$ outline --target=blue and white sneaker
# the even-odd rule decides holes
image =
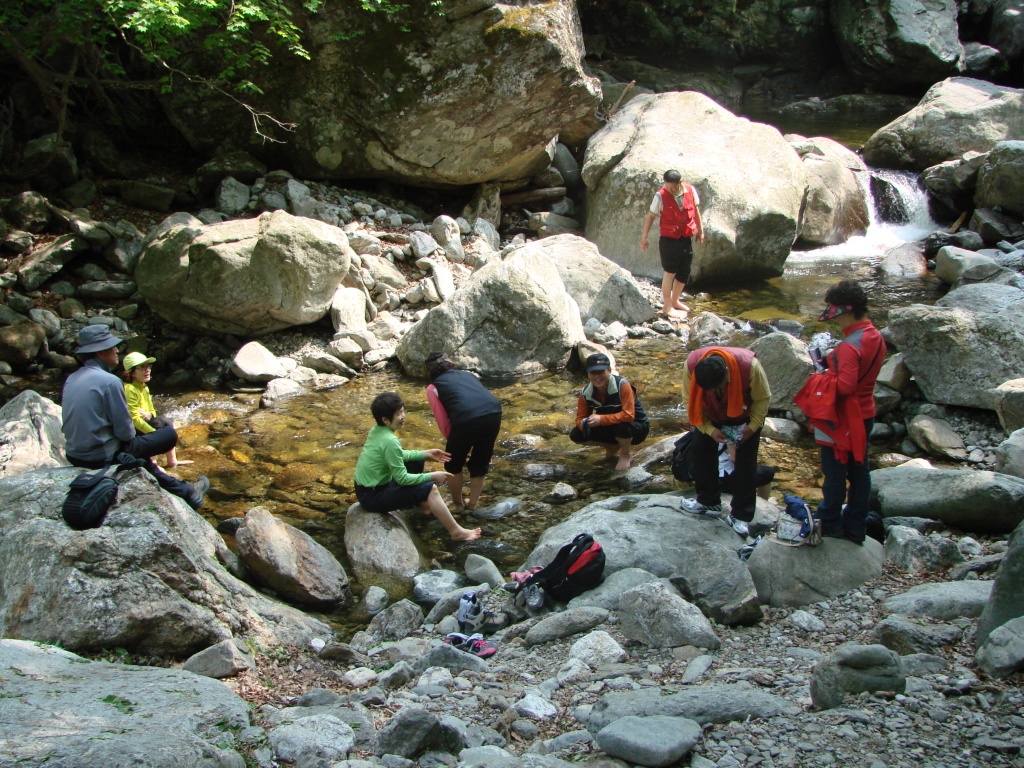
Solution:
[[[749,536],[749,528],[746,522],[736,519],[730,514],[725,518],[725,522],[732,527],[735,532],[745,538]]]
[[[699,514],[715,516],[720,516],[723,510],[721,504],[715,505],[706,505],[702,504],[695,499],[686,499],[681,502],[681,506],[688,512],[694,514]]]

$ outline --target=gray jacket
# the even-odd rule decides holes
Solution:
[[[63,388],[62,401],[63,431],[66,438],[66,455],[88,461],[106,461],[113,457],[122,445],[135,437],[135,429],[129,412],[122,382],[107,367],[102,361],[93,358],[86,361],[80,369],[69,376]]]

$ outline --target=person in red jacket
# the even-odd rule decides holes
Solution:
[[[693,185],[681,181],[681,174],[676,170],[668,170],[663,174],[664,184],[655,196],[644,221],[640,245],[642,252],[646,252],[649,246],[648,235],[655,218],[660,216],[659,229],[659,254],[664,273],[662,287],[664,313],[671,318],[679,317],[689,311],[689,307],[680,301],[690,274],[693,255],[692,239],[696,237],[697,241],[703,243],[704,232],[699,209],[700,199]]]
[[[859,545],[864,542],[871,484],[867,456],[867,442],[874,424],[875,406],[873,393],[876,380],[885,357],[886,345],[879,331],[868,318],[868,300],[862,286],[854,280],[844,280],[828,290],[825,296],[827,307],[820,316],[819,321],[834,320],[843,331],[844,340],[825,357],[827,375],[836,377],[837,420],[833,428],[815,423],[815,440],[821,447],[821,460],[824,477],[822,485],[823,499],[817,508],[824,536],[845,538]]]

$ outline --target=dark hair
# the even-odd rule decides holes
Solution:
[[[681,181],[681,175],[679,171],[674,169],[666,170],[663,176],[663,181],[671,183],[676,183]]]
[[[384,427],[383,419],[393,420],[396,413],[404,407],[404,402],[399,394],[392,392],[384,392],[377,395],[374,399],[371,405],[371,412],[377,424]]]
[[[861,318],[868,313],[868,299],[863,287],[856,281],[848,279],[842,281],[828,289],[825,295],[825,301],[830,304],[843,307],[850,306],[854,315]]]
[[[433,380],[442,373],[456,368],[455,363],[450,360],[444,352],[436,351],[429,354],[425,361],[426,370],[430,379]]]
[[[694,368],[693,374],[698,386],[706,390],[715,389],[725,381],[727,373],[727,365],[725,361],[720,355],[714,354],[701,359]]]

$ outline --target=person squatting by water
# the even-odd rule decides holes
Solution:
[[[586,366],[589,383],[578,395],[576,425],[570,433],[570,441],[579,444],[596,444],[606,448],[605,460],[619,456],[615,470],[625,470],[630,467],[632,446],[641,444],[649,434],[649,422],[633,385],[624,378],[611,372],[611,363],[607,354],[597,353],[587,357]]]
[[[151,364],[156,362],[155,358],[149,357],[140,352],[134,352],[125,356],[123,363],[124,371],[123,377],[125,381],[124,388],[129,411],[137,434],[149,434],[161,428],[169,427],[174,428],[173,422],[157,416],[156,411],[148,385],[152,369]],[[178,460],[176,456],[176,448],[172,447],[165,455],[168,469],[181,465],[193,464],[190,460]]]
[[[825,295],[826,307],[818,319],[823,322],[834,319],[846,338],[824,358],[825,374],[836,378],[836,423],[811,420],[816,442],[821,446],[821,464],[824,477],[822,486],[823,498],[817,510],[824,536],[845,538],[859,545],[865,540],[871,484],[867,456],[867,443],[874,423],[875,405],[873,394],[876,380],[885,358],[886,344],[879,331],[868,318],[868,298],[860,284],[852,280],[844,280],[827,290]]]
[[[684,377],[682,391],[690,422],[697,431],[691,451],[696,499],[686,502],[685,507],[691,513],[718,515],[722,512],[719,470],[719,445],[735,444],[731,514],[725,519],[739,534],[746,536],[756,508],[757,458],[761,432],[767,413],[771,394],[767,377],[754,352],[745,348],[711,346],[698,349],[689,354],[686,361],[688,375]]]
[[[166,453],[175,447],[178,437],[173,426],[162,426],[144,434],[138,434],[130,412],[123,383],[111,372],[118,364],[118,346],[123,340],[112,335],[105,325],[88,325],[79,332],[79,346],[75,352],[83,366],[67,378],[62,393],[62,429],[66,439],[66,456],[73,466],[97,470],[111,463],[117,453],[123,452],[147,461],[145,467],[162,488],[181,498],[195,510],[202,506],[209,482],[205,476],[198,478],[194,484],[182,481],[163,471],[153,462],[151,457]]]
[[[465,529],[455,520],[440,494],[436,484],[451,480],[452,475],[445,471],[423,472],[425,459],[442,462],[451,461],[451,455],[441,449],[417,450],[404,450],[396,434],[405,423],[405,411],[403,399],[395,392],[385,392],[376,396],[371,405],[371,413],[377,425],[371,428],[358,459],[355,474],[355,488],[357,499],[366,511],[382,513],[405,509],[418,505],[425,513],[434,515],[454,540],[473,540],[481,537],[481,528]]]
[[[452,456],[444,465],[449,475],[448,485],[454,506],[463,506],[463,465],[468,467],[470,492],[465,507],[472,510],[477,508],[497,437],[501,428],[502,408],[497,398],[485,388],[473,373],[457,369],[454,363],[441,351],[430,353],[424,362],[431,381],[427,388],[427,397],[440,432],[446,439],[445,450]]]
[[[704,232],[699,207],[700,201],[698,193],[692,184],[682,182],[680,173],[676,170],[666,170],[663,176],[664,184],[656,193],[644,220],[640,244],[641,251],[646,253],[649,246],[648,235],[655,218],[660,216],[659,227],[659,256],[664,273],[662,282],[663,312],[671,318],[679,317],[689,311],[689,307],[680,300],[690,275],[693,256],[693,236],[702,244],[704,240]]]

